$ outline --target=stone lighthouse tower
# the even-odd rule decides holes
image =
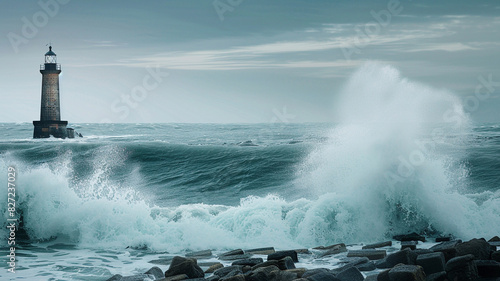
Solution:
[[[48,51],[45,55],[45,63],[40,66],[40,72],[42,76],[41,102],[40,121],[33,121],[34,129],[33,138],[47,138],[51,136],[58,138],[74,138],[74,130],[66,127],[69,121],[61,121],[60,112],[59,74],[61,73],[61,66],[57,62],[56,54],[52,50],[52,46],[50,46]]]

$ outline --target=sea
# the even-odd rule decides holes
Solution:
[[[33,125],[29,123],[0,123],[0,211],[3,216],[0,245],[2,265],[0,280],[105,280],[115,274],[128,275],[142,273],[155,265],[166,271],[170,257],[210,248],[215,255],[206,262],[217,261],[216,255],[228,250],[273,247],[277,250],[305,249],[345,242],[351,250],[368,243],[391,240],[394,235],[416,232],[429,238],[421,247],[430,247],[434,237],[450,236],[464,240],[483,237],[487,239],[500,234],[500,123],[475,123],[455,94],[403,79],[393,67],[369,65],[351,77],[338,100],[338,118],[328,123],[293,123],[277,121],[255,124],[152,124],[148,123],[104,124],[81,123],[69,124],[84,137],[72,139],[32,139]],[[334,268],[339,265],[339,256],[317,258],[313,255],[301,255],[298,266]],[[18,227],[13,238],[9,226],[13,218]],[[15,263],[10,265],[12,248],[15,254]],[[9,271],[14,264],[16,273]]]

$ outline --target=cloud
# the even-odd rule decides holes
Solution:
[[[404,50],[404,52],[417,52],[438,51],[455,52],[459,51],[474,50],[478,50],[478,48],[467,45],[462,43],[456,42],[452,43],[432,43],[424,45],[418,45],[414,47],[411,49]]]

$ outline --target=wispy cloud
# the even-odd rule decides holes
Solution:
[[[454,43],[432,43],[424,45],[417,45],[410,49],[404,50],[404,52],[417,52],[436,51],[440,51],[453,52],[471,50],[477,50],[478,48],[467,45],[462,43],[456,42]]]

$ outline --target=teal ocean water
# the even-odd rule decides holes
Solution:
[[[153,265],[149,261],[186,252],[207,249],[219,251],[273,246],[277,249],[307,248],[336,243],[367,243],[390,239],[395,234],[417,232],[430,237],[450,234],[463,239],[478,237],[490,238],[500,233],[500,124],[473,124],[455,96],[401,79],[390,69],[371,71],[369,67],[354,75],[346,86],[344,98],[339,100],[340,114],[336,123],[320,124],[269,123],[265,124],[71,124],[84,137],[76,139],[32,139],[33,126],[29,123],[0,123],[0,179],[2,204],[1,257],[8,255],[7,202],[8,167],[16,169],[16,211],[29,238],[16,244],[17,274],[0,271],[1,280],[104,280],[117,273],[125,275],[143,272]],[[308,266],[329,266],[328,260],[321,260]]]

